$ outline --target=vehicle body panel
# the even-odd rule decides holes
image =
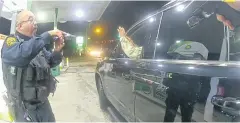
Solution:
[[[209,53],[213,60],[209,59],[203,60],[196,60],[152,59],[134,59],[123,57],[119,57],[121,53],[111,56],[102,61],[100,67],[102,67],[104,72],[99,72],[103,80],[106,95],[110,101],[127,121],[152,122],[163,122],[166,108],[166,103],[165,101],[168,96],[167,91],[169,88],[166,83],[170,77],[177,75],[182,82],[189,81],[192,85],[187,84],[187,86],[199,88],[199,92],[187,91],[194,96],[189,98],[188,95],[179,91],[179,95],[194,101],[195,103],[192,116],[192,121],[201,122],[224,122],[239,121],[239,109],[231,105],[223,105],[229,102],[238,100],[239,95],[240,75],[239,77],[240,62],[232,61],[230,56],[230,61],[225,59],[229,52],[224,43],[230,43],[223,39],[223,43],[216,46],[216,50],[221,45],[221,52],[218,54],[219,58],[215,57],[214,54]],[[176,1],[166,5],[156,13],[136,23],[128,32],[130,36],[132,31],[137,26],[148,19],[162,12],[178,5],[187,2],[185,1],[182,2]],[[215,96],[219,96],[225,100],[224,104],[216,104],[212,102],[215,98]],[[175,118],[175,122],[181,122],[181,112],[179,107]],[[184,88],[179,86],[177,88],[179,89]],[[229,32],[225,30],[224,33]]]

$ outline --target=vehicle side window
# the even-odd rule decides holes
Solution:
[[[121,44],[122,43],[117,42],[113,50],[111,50],[110,57],[113,58],[128,58],[122,49]]]
[[[219,60],[223,39],[224,28],[222,23],[218,22],[215,13],[208,18],[203,20],[196,26],[191,29],[187,22],[192,16],[194,11],[204,3],[199,1],[198,1],[193,3],[184,9],[180,10],[181,5],[165,11],[163,17],[158,40],[159,40],[159,45],[157,46],[155,59],[168,59],[191,60]],[[202,7],[204,12],[211,13],[213,7],[209,6],[203,6]],[[187,6],[186,3],[181,6]]]
[[[162,14],[160,13],[157,14],[153,16],[148,18],[139,24],[134,27],[130,32],[129,30],[128,36],[132,39],[135,44],[141,47],[143,47],[142,58],[145,59],[152,59],[153,57],[154,47],[158,31],[160,22],[160,19]]]

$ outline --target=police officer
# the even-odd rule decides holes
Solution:
[[[58,65],[62,60],[62,56],[60,52],[64,45],[63,40],[63,36],[62,31],[57,30],[49,31],[44,33],[39,36],[35,36],[37,28],[34,14],[31,12],[26,10],[22,10],[17,16],[16,29],[16,33],[7,37],[4,43],[2,50],[2,58],[4,82],[5,86],[7,87],[8,99],[7,99],[10,111],[13,116],[15,122],[25,122],[29,121],[34,122],[55,122],[55,118],[50,105],[48,98],[49,94],[55,92],[56,83],[55,79],[51,76],[50,72],[50,68]],[[59,40],[58,47],[52,52],[47,51],[45,47],[50,44],[53,40],[52,36],[58,36]]]
[[[165,101],[166,105],[166,109],[165,113],[164,122],[174,122],[178,108],[180,105],[182,120],[182,122],[191,122],[192,115],[194,110],[194,106],[197,100],[197,97],[200,90],[200,80],[201,78],[197,76],[193,76],[180,74],[174,73],[175,74],[170,73],[171,75],[170,74],[171,77],[164,80],[164,85],[165,85],[170,88],[167,89],[167,95],[168,95]]]

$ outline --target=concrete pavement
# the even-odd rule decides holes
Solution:
[[[70,67],[65,71],[67,72],[62,72],[60,76],[56,77],[59,81],[57,89],[54,96],[49,98],[51,103],[51,105],[57,121],[64,122],[110,122],[111,118],[108,113],[104,112],[100,109],[99,104],[98,96],[95,82],[94,77],[94,73],[95,67],[97,60],[95,59],[76,59],[72,61],[70,61]]]

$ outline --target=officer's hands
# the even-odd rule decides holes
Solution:
[[[217,19],[218,21],[222,22],[225,26],[229,27],[230,30],[234,30],[234,26],[232,24],[228,19],[221,15],[217,14],[216,13]]]
[[[230,21],[222,15],[216,14],[218,20],[224,24],[225,26],[229,27],[230,30],[234,30],[234,26],[232,25],[231,21]],[[240,1],[235,1],[237,2],[228,2],[227,4],[234,9],[238,11],[240,11]]]
[[[64,39],[65,38],[59,38],[55,43],[55,51],[61,51],[64,46],[65,46]]]
[[[55,47],[54,51],[56,51],[60,52],[63,48],[65,45],[65,43],[63,42],[57,42],[56,46]]]
[[[118,29],[117,29],[120,37],[125,37],[126,35],[125,29],[124,28],[120,26]]]
[[[47,32],[52,36],[56,36],[61,40],[63,40],[63,31],[59,30],[52,30]]]
[[[63,36],[64,32],[60,30],[52,30],[47,32],[52,36],[57,36],[58,37],[58,41],[55,42],[55,49],[53,50],[57,51],[61,51],[65,44],[64,41],[64,37]]]

